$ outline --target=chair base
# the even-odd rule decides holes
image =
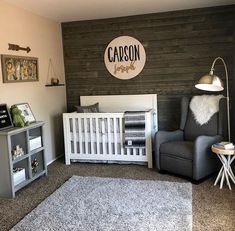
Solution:
[[[161,169],[162,170],[158,170],[158,174],[159,173],[163,175],[167,174],[177,177],[184,179],[191,182],[194,185],[198,185],[202,183],[212,177],[216,175],[216,172],[209,175],[198,180],[196,180],[190,177],[181,175],[179,174],[174,173]]]
[[[199,180],[189,179],[192,184],[194,185],[198,185],[203,182],[203,180]]]
[[[168,174],[168,172],[164,170],[158,170],[158,174],[159,173],[163,175]]]

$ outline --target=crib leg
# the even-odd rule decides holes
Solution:
[[[71,164],[70,157],[70,156],[65,154],[65,163],[66,165],[70,165]]]
[[[146,153],[148,162],[148,168],[153,168],[153,161],[152,154],[153,156],[151,144],[152,143],[148,144],[150,147],[149,149],[147,145],[146,149]]]
[[[70,160],[67,161],[66,159],[66,165],[70,165],[71,164]]]
[[[148,160],[148,168],[153,168],[152,160]]]
[[[66,158],[65,164],[68,165],[72,164],[71,163],[70,160]]]

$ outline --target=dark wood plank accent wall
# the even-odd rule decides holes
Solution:
[[[234,39],[233,56],[233,75],[232,84],[230,88],[231,88],[230,94],[231,114],[231,124],[232,128],[231,129],[231,134],[232,140],[235,144],[235,6],[234,8],[233,18],[234,23],[233,28],[234,26]],[[235,168],[235,162],[234,164],[234,170]]]
[[[224,58],[228,66],[229,74],[232,81],[233,68],[234,28],[234,6],[229,6],[197,9],[126,17],[86,21],[70,22],[62,24],[65,69],[66,75],[67,98],[68,110],[74,110],[73,106],[79,104],[79,95],[87,95],[144,94],[151,93],[158,94],[158,103],[159,129],[177,129],[179,125],[180,98],[185,95],[206,94],[194,88],[195,82],[204,74],[209,72],[212,62],[216,56],[220,56]],[[132,36],[139,40],[145,47],[147,59],[143,71],[135,78],[128,80],[120,80],[110,75],[105,66],[103,58],[105,49],[111,40],[121,35],[127,35]],[[224,76],[223,66],[218,63],[217,66],[218,75],[220,73]]]

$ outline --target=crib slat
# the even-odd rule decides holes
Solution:
[[[136,148],[133,148],[133,155],[136,156],[137,155],[137,151]]]
[[[93,134],[94,136],[93,131],[93,127],[92,118],[89,118],[90,124],[90,136],[91,150],[91,154],[95,154],[94,151],[94,147]]]
[[[110,118],[107,118],[107,125],[108,129],[107,127],[108,131],[108,148],[109,152],[107,152],[111,155],[112,154],[111,143],[111,133],[110,122]]]
[[[72,142],[71,142],[73,139],[73,127],[72,123],[73,119],[71,118],[70,117],[68,121],[69,127],[69,135],[70,133],[69,140],[69,145],[70,143],[69,148],[69,152],[71,155],[72,151]]]
[[[102,144],[103,154],[106,154],[105,139],[105,121],[104,123],[105,118],[104,117],[101,121],[101,128],[102,140]]]
[[[139,155],[142,156],[143,154],[143,148],[140,148],[139,151]]]
[[[114,150],[116,156],[117,154],[117,129],[116,118],[114,118]]]
[[[121,155],[125,154],[124,153],[124,149],[123,144],[124,140],[123,142],[123,127],[122,118],[123,117],[119,118],[119,130],[120,128],[119,132],[120,136],[120,141]]]
[[[77,142],[76,127],[76,122],[75,124],[76,119],[74,117],[72,120],[73,126],[73,130],[72,128],[73,132],[73,144],[74,154],[78,153],[77,152]]]
[[[95,118],[96,130],[96,140],[97,154],[99,155],[100,154],[99,139],[99,129],[98,122],[98,118]]]
[[[87,118],[84,118],[83,122],[84,120],[84,130],[85,144],[85,154],[88,154],[88,140],[87,125]]]
[[[79,118],[78,121],[78,126],[79,140],[79,146],[80,152],[78,153],[82,154],[83,152],[82,137],[82,131],[81,118]]]

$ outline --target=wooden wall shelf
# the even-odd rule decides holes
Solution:
[[[46,84],[45,87],[52,87],[65,86],[65,84],[60,84],[54,85],[50,84]]]

